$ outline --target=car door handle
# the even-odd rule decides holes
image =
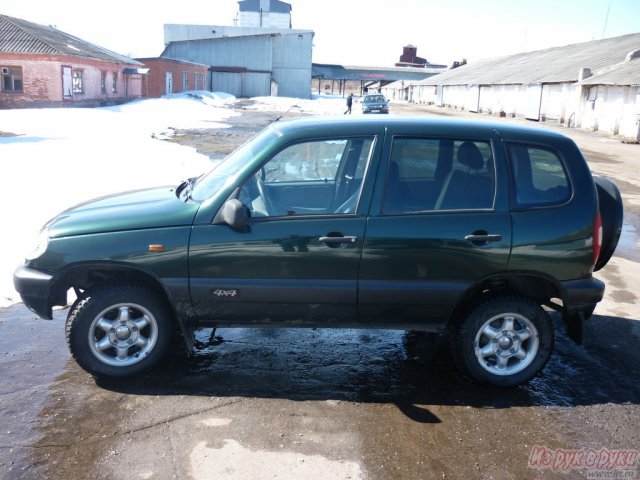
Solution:
[[[334,245],[348,243],[354,243],[357,241],[357,237],[353,236],[324,236],[319,238],[319,241],[328,245]]]
[[[466,235],[464,238],[472,243],[477,244],[501,241],[503,236],[499,234],[472,234],[470,235]]]

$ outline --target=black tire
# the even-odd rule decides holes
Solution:
[[[85,292],[79,298],[69,312],[66,323],[66,339],[72,355],[79,365],[89,373],[100,376],[120,377],[133,375],[153,366],[161,359],[167,350],[173,336],[173,324],[169,309],[163,298],[155,292],[140,286],[131,284],[106,286]]]
[[[530,380],[544,368],[552,352],[554,340],[554,332],[551,320],[546,312],[532,300],[522,297],[495,297],[480,304],[462,321],[454,335],[454,355],[460,367],[474,379],[480,382],[500,386],[515,386]]]

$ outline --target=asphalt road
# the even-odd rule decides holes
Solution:
[[[637,305],[639,279],[638,237],[640,205],[640,145],[627,145],[603,136],[562,129],[576,139],[596,173],[613,175],[624,194],[626,210],[625,231],[619,252],[601,274],[609,288],[589,325],[583,347],[569,341],[558,318],[555,351],[542,375],[514,390],[477,386],[453,369],[446,338],[398,331],[219,329],[220,342],[189,359],[176,350],[160,367],[133,380],[97,381],[71,361],[64,340],[64,309],[50,322],[38,320],[20,304],[0,311],[0,478],[5,479],[402,479],[487,479],[588,478],[588,469],[571,469],[564,473],[528,464],[533,447],[545,447],[556,456],[580,449],[593,449],[601,459],[620,450],[640,450],[640,309]],[[223,132],[185,132],[179,139],[217,158],[267,122],[269,114],[248,113],[234,120],[234,128]],[[416,106],[392,105],[394,114],[443,114],[441,110]],[[640,470],[635,470],[623,478],[640,478]]]

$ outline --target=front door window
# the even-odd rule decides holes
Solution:
[[[239,198],[250,210],[252,218],[289,216],[349,214],[355,213],[361,189],[365,169],[372,150],[373,142],[372,138],[350,138],[348,139],[330,139],[304,142],[292,145],[281,151],[250,177],[241,190]]]

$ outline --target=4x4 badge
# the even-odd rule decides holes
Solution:
[[[226,289],[216,288],[218,289],[211,290],[211,294],[220,298],[221,297],[234,297],[239,296],[239,291],[235,289]]]

